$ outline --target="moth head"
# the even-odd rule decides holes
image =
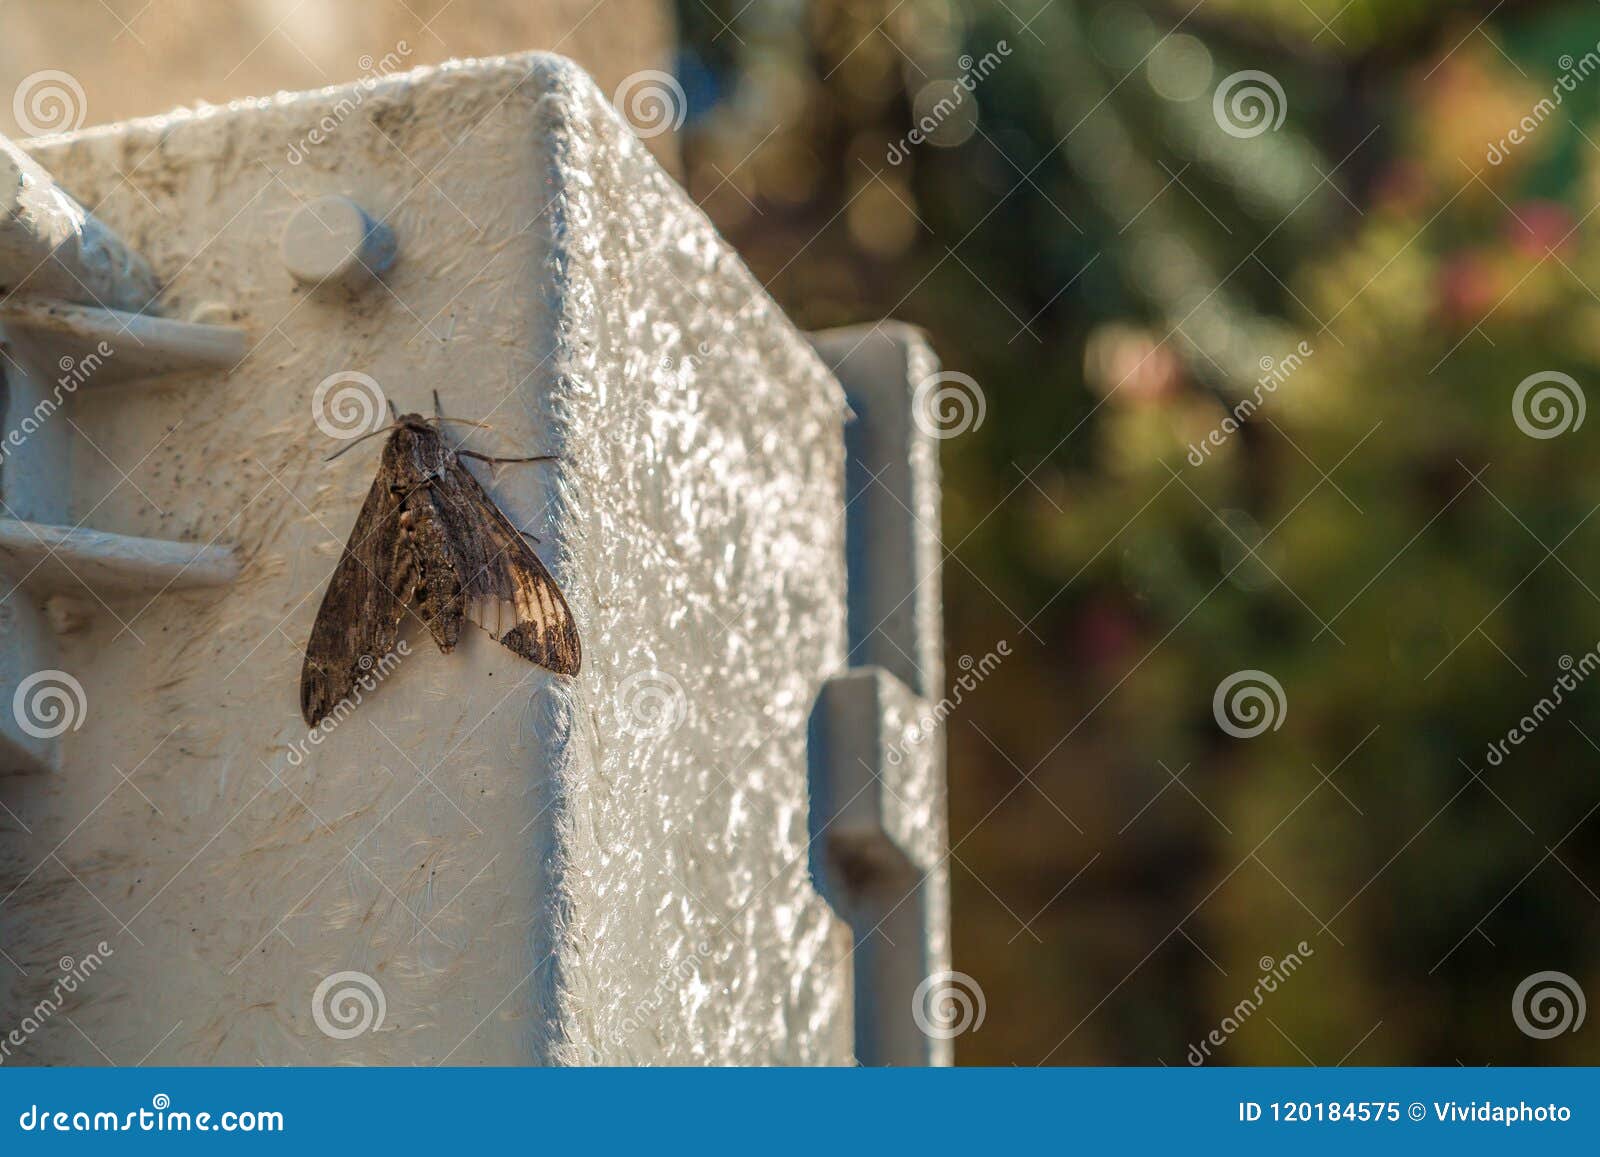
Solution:
[[[329,456],[325,461],[332,461],[371,438],[386,434],[409,443],[420,434],[430,439],[437,439],[437,419],[425,418],[416,412],[397,416],[392,423],[359,436],[335,453]]]

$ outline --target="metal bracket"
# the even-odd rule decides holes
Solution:
[[[951,1062],[950,1040],[924,1032],[912,1012],[922,984],[950,966],[944,727],[928,704],[943,684],[939,578],[939,494],[936,441],[912,419],[915,385],[937,370],[937,360],[918,330],[889,323],[812,334],[813,347],[841,380],[855,417],[846,430],[848,619],[852,669],[828,681],[819,696],[811,733],[813,868],[821,892],[855,931],[856,1054],[862,1064],[939,1065]]]
[[[70,674],[53,669],[52,629],[68,629],[81,615],[63,595],[86,591],[98,599],[231,582],[239,569],[230,549],[106,533],[71,524],[69,423],[55,415],[81,387],[102,386],[193,371],[229,370],[245,356],[245,334],[236,327],[184,323],[137,312],[150,308],[161,286],[145,260],[58,186],[45,170],[11,142],[0,136],[0,345],[3,349],[0,444],[0,584],[0,773],[52,770],[59,764],[58,731],[31,713],[31,694],[76,685]],[[41,601],[56,596],[52,614],[42,610]]]

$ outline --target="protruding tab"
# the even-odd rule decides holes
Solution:
[[[185,322],[46,299],[15,297],[0,302],[0,326],[9,338],[36,345],[47,355],[43,364],[49,377],[59,372],[73,385],[107,385],[192,371],[233,369],[246,354],[246,332],[238,327]]]
[[[282,234],[281,251],[285,267],[298,282],[314,286],[330,282],[354,289],[385,271],[394,261],[397,246],[391,229],[373,219],[350,198],[338,195],[326,195],[305,203],[291,216]]]
[[[85,529],[0,519],[0,568],[12,581],[39,593],[92,591],[109,594],[174,590],[225,585],[237,578],[239,565],[232,548],[127,536]]]

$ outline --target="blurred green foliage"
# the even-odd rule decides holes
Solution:
[[[767,3],[693,1],[680,5],[692,118],[685,135],[689,187],[798,322],[810,328],[894,316],[925,326],[946,363],[981,383],[987,421],[944,445],[947,622],[951,660],[1011,639],[1015,654],[949,722],[956,963],[985,990],[988,1020],[957,1045],[964,1063],[1184,1063],[1189,1048],[1227,1017],[1271,961],[1308,943],[1308,963],[1213,1053],[1217,1063],[1595,1063],[1594,1028],[1541,1041],[1519,1031],[1510,1004],[1522,977],[1557,968],[1600,995],[1600,687],[1584,683],[1497,766],[1485,754],[1600,640],[1600,472],[1593,467],[1596,419],[1551,439],[1527,436],[1512,413],[1517,384],[1543,370],[1600,382],[1600,72],[1571,79],[1600,39],[1600,9],[1585,1],[1500,5],[1417,0],[1041,0]],[[1218,727],[1212,693],[1234,671],[1268,671],[1285,690],[1280,727],[1243,740]],[[1239,70],[1266,71],[1282,89],[1283,125],[1251,136],[1222,132],[1213,95]],[[1004,43],[1007,51],[926,143],[894,148],[958,78]],[[1260,395],[1260,409],[1206,454],[1193,452],[1242,399]],[[1505,136],[1528,115],[1540,118],[1518,144]]]

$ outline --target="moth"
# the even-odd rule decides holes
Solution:
[[[454,649],[464,620],[478,625],[509,650],[558,674],[577,675],[581,665],[581,646],[572,613],[549,571],[461,459],[474,458],[492,463],[544,461],[551,457],[497,458],[448,446],[439,426],[449,418],[395,413],[376,476],[330,581],[307,644],[301,679],[302,714],[313,728],[352,693],[377,659],[394,652],[403,620],[408,616],[427,630],[444,653]]]

